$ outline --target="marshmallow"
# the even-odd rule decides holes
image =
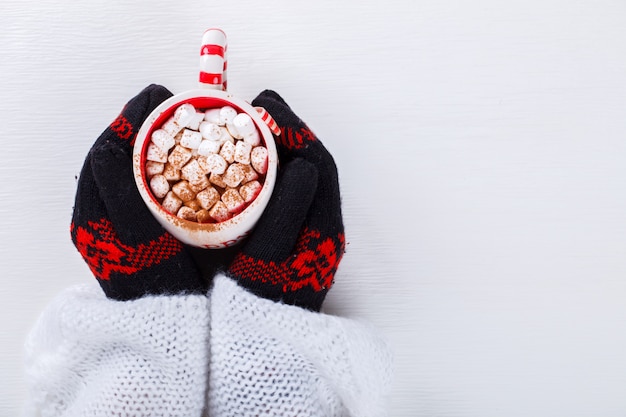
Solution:
[[[150,161],[160,162],[163,163],[167,161],[168,156],[166,151],[164,151],[159,147],[153,143],[150,143],[147,148],[146,159]]]
[[[226,188],[227,186],[223,178],[223,174],[221,174],[211,173],[209,177],[209,181],[213,184],[221,188]]]
[[[235,149],[236,149],[235,145],[230,142],[225,142],[222,146],[220,151],[219,154],[225,161],[229,163],[233,163],[235,159]]]
[[[162,129],[168,133],[169,135],[173,137],[177,135],[184,127],[184,126],[179,125],[172,115],[166,122],[165,122],[161,128]]]
[[[209,140],[203,140],[200,144],[197,151],[199,155],[207,156],[211,154],[217,154],[219,151],[221,147],[221,142],[217,141]]]
[[[227,123],[231,123],[236,115],[237,115],[237,111],[232,107],[227,105],[221,108],[219,113],[220,119],[220,125],[226,125]]]
[[[207,121],[200,123],[199,130],[201,135],[204,139],[213,140],[220,140],[222,133],[220,126],[214,123],[206,122]]]
[[[168,162],[164,166],[163,175],[167,180],[172,182],[179,181],[181,178],[181,171]]]
[[[206,178],[206,176],[198,161],[193,159],[181,169],[181,178],[188,181],[191,184],[199,184],[202,180],[202,178]]]
[[[192,151],[180,145],[176,145],[172,151],[167,158],[167,161],[173,166],[178,169],[182,168],[192,156]]]
[[[241,166],[244,172],[244,178],[242,181],[244,184],[251,181],[256,180],[260,177],[259,176],[258,173],[254,170],[252,166],[247,164],[242,164]]]
[[[177,213],[177,217],[181,218],[185,220],[192,221],[194,222],[197,221],[196,212],[191,208],[186,206],[182,206]]]
[[[243,138],[252,134],[252,133],[257,131],[254,123],[252,119],[247,113],[241,113],[235,116],[232,123],[236,129]]]
[[[189,201],[195,198],[195,193],[191,189],[188,182],[183,180],[172,186],[172,191],[184,202]]]
[[[244,209],[245,204],[244,200],[236,189],[229,189],[224,192],[221,197],[221,201],[225,204],[227,208],[230,213],[237,213]]]
[[[198,158],[199,165],[204,170],[205,174],[213,173],[222,175],[226,171],[228,164],[221,155],[215,154],[210,154],[209,156]]]
[[[185,129],[182,134],[180,141],[180,145],[187,148],[192,149],[198,149],[199,146],[202,140],[202,136],[199,132],[193,131],[189,129]]]
[[[157,174],[150,179],[150,187],[156,198],[162,198],[166,196],[170,189],[169,184],[167,180],[163,175]]]
[[[236,139],[242,139],[243,137],[239,132],[236,127],[232,122],[228,122],[226,125],[226,128],[231,136]]]
[[[196,212],[201,209],[199,202],[195,199],[182,203],[184,204],[184,206],[188,207],[194,211],[195,212]]]
[[[245,175],[244,171],[238,162],[229,166],[224,174],[223,179],[224,183],[229,187],[233,188],[238,186],[242,181]]]
[[[219,201],[209,210],[209,214],[215,221],[220,222],[227,220],[230,217],[227,206],[221,201]]]
[[[191,122],[191,120],[195,117],[196,111],[193,105],[189,104],[190,103],[186,103],[181,105],[175,110],[174,114],[173,119],[178,126],[184,127]]]
[[[204,120],[205,115],[204,112],[196,112],[196,114],[192,117],[190,121],[185,127],[186,127],[192,130],[198,131],[200,123]]]
[[[203,209],[209,210],[216,202],[220,200],[220,196],[219,192],[212,187],[207,187],[206,189],[200,192],[196,196],[196,198]]]
[[[170,213],[174,214],[178,212],[183,203],[181,199],[176,196],[172,191],[169,191],[161,204],[164,209]]]
[[[190,187],[193,192],[197,193],[205,189],[210,186],[209,178],[205,175],[203,175],[200,180],[199,182],[191,183],[190,181]]]
[[[175,145],[175,141],[173,137],[166,132],[166,131],[162,129],[158,129],[152,133],[151,138],[152,143],[156,145],[162,150],[166,152],[170,149]]]
[[[204,112],[204,120],[208,122],[220,125],[220,109],[216,108],[212,108],[214,109],[209,109]]]
[[[254,146],[258,146],[261,142],[261,140],[260,135],[257,130],[254,130],[250,135],[244,136],[243,140],[247,143],[254,147]]]
[[[201,209],[196,212],[197,223],[210,223],[212,220],[212,218],[207,210],[203,209]]]
[[[252,149],[250,157],[251,164],[258,173],[262,175],[267,172],[268,164],[268,153],[266,148],[261,146],[257,146]]]
[[[200,154],[197,158],[198,163],[204,174],[206,175],[210,174],[211,170],[207,160],[207,156],[201,155]]]
[[[250,164],[250,159],[252,147],[251,145],[243,141],[238,141],[235,147],[234,157],[234,161],[244,164]]]
[[[152,161],[147,161],[146,164],[146,174],[149,178],[157,174],[162,174],[164,170],[164,163]]]
[[[221,131],[220,142],[222,143],[229,142],[234,144],[235,139],[233,137],[229,132],[227,128],[225,127],[220,127]]]
[[[262,185],[258,181],[254,180],[244,184],[240,187],[239,192],[245,203],[249,203],[255,199],[262,189]]]

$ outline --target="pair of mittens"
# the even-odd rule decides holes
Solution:
[[[136,188],[132,170],[132,145],[138,129],[152,110],[172,94],[163,87],[152,84],[130,101],[117,118],[96,141],[87,156],[80,175],[71,227],[72,240],[108,297],[117,300],[129,300],[152,294],[202,293],[207,291],[212,273],[222,269],[242,286],[261,297],[318,311],[331,285],[345,247],[337,170],[332,156],[302,120],[297,116],[276,92],[265,90],[251,104],[267,109],[282,130],[276,141],[281,167],[272,198],[251,236],[240,247],[223,250],[201,250],[187,247],[162,228],[145,206]]]

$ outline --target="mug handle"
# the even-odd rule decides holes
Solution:
[[[199,79],[200,87],[209,89],[226,90],[227,86],[226,74],[227,64],[226,54],[227,46],[227,41],[225,33],[221,29],[215,28],[210,28],[203,33],[200,55],[200,68]]]

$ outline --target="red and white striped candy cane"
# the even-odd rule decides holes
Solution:
[[[281,130],[275,121],[269,113],[262,107],[255,107],[255,108],[259,113],[261,117],[261,118],[268,126],[272,132],[275,136],[280,136]]]
[[[211,28],[204,32],[202,39],[202,44],[200,54],[200,67],[199,82],[202,87],[222,90],[226,90],[226,80],[225,73],[227,65],[226,60],[226,50],[227,46],[226,35],[222,30],[215,28]]]

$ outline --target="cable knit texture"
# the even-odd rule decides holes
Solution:
[[[96,286],[73,288],[64,292],[44,311],[27,342],[27,380],[30,390],[26,415],[46,417],[102,416],[127,417],[133,416],[172,417],[278,416],[282,417],[335,416],[381,417],[386,415],[385,399],[389,389],[390,356],[388,348],[371,329],[354,321],[330,316],[257,297],[223,275],[217,275],[210,295],[155,296],[124,302],[107,299]]]
[[[27,342],[27,379],[31,390],[26,416],[56,417],[83,416],[189,417],[202,415],[206,390],[206,379],[208,363],[208,306],[206,296],[158,296],[123,302],[107,299],[99,288],[95,286],[73,288],[61,294],[42,315]]]
[[[381,417],[386,415],[385,395],[389,389],[391,361],[388,348],[371,329],[354,321],[308,311],[299,307],[272,302],[244,291],[231,280],[217,275],[211,297],[211,348],[209,396],[209,416],[280,416],[284,417],[337,416]]]

